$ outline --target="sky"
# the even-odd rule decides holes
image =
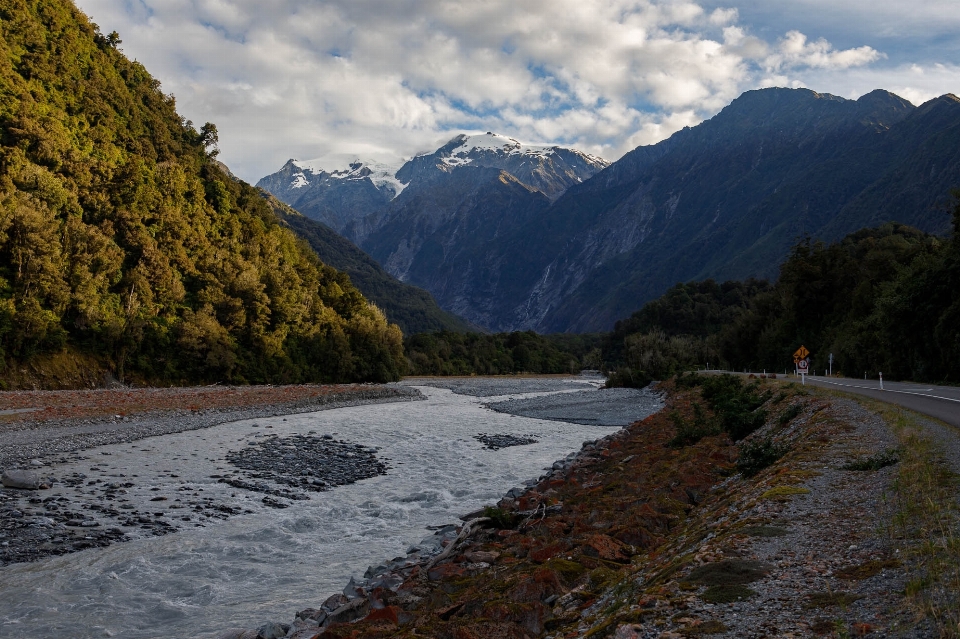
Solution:
[[[493,131],[529,143],[561,144],[614,161],[636,146],[655,143],[712,116],[746,90],[773,86],[804,87],[853,99],[880,87],[918,104],[944,93],[960,93],[960,1],[944,0],[430,0],[74,0],[103,33],[119,32],[124,54],[141,62],[176,100],[179,113],[199,125],[210,120],[218,126],[222,162],[250,183],[279,169],[287,160],[356,157],[396,163],[419,153],[431,152],[458,133]]]

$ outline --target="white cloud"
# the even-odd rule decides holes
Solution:
[[[126,54],[139,59],[176,97],[180,112],[197,122],[212,121],[219,125],[222,159],[244,178],[253,181],[277,168],[289,157],[311,158],[337,153],[371,156],[411,155],[461,130],[493,130],[529,141],[566,143],[613,160],[640,143],[653,143],[716,112],[743,91],[776,79],[786,85],[809,82],[811,70],[834,73],[871,64],[882,55],[868,46],[841,50],[792,30],[773,43],[753,36],[733,6],[705,11],[700,4],[681,0],[421,0],[135,0],[78,0],[78,4],[106,31],[119,30]]]
[[[831,44],[822,38],[810,43],[804,34],[794,30],[787,33],[780,42],[777,52],[763,61],[768,70],[786,67],[806,67],[822,69],[844,69],[868,64],[881,58],[882,54],[868,46],[864,46],[843,50],[834,50]]]

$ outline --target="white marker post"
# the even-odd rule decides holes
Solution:
[[[879,372],[880,387],[880,391],[884,389],[883,385],[883,381],[882,372]]]
[[[832,373],[833,355],[831,352],[829,355],[829,376],[832,377]]]

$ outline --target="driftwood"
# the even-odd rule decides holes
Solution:
[[[485,522],[490,521],[490,517],[478,517],[467,522],[464,526],[459,534],[442,552],[435,557],[421,570],[420,574],[425,577],[429,570],[437,564],[450,556],[460,544],[468,538],[474,532],[474,527]]]

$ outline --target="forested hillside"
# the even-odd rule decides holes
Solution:
[[[465,332],[473,332],[477,329],[464,320],[440,308],[430,294],[422,289],[400,281],[389,274],[372,258],[351,242],[324,224],[306,217],[268,193],[262,191],[271,207],[280,219],[300,237],[304,239],[324,263],[348,274],[356,287],[370,300],[383,310],[389,321],[397,324],[406,335],[440,330]]]
[[[758,281],[716,283],[712,281],[678,285],[619,324],[604,343],[603,356],[608,367],[617,370],[613,384],[644,384],[654,378],[663,378],[678,371],[708,364],[736,369],[779,371],[792,367],[792,354],[802,343],[812,352],[812,368],[825,371],[830,353],[834,355],[833,371],[856,377],[866,374],[875,378],[881,370],[888,379],[960,383],[960,237],[960,199],[954,205],[952,239],[943,239],[894,222],[877,228],[860,230],[831,245],[806,240],[795,245],[774,286]]]
[[[403,369],[401,333],[351,285],[348,277],[325,265],[276,218],[256,189],[228,178],[214,162],[217,129],[208,123],[198,129],[177,114],[173,97],[165,94],[143,66],[124,57],[117,34],[104,35],[67,0],[9,0],[0,5],[0,333],[0,358],[7,380],[49,358],[69,356],[128,381],[174,383],[208,381],[263,382],[391,380]]]
[[[493,334],[471,333],[467,334],[439,331],[410,336],[405,341],[409,372],[413,375],[505,375],[525,373],[540,374],[575,374],[586,368],[598,368],[600,335],[569,335],[559,334],[542,336],[531,331]]]

